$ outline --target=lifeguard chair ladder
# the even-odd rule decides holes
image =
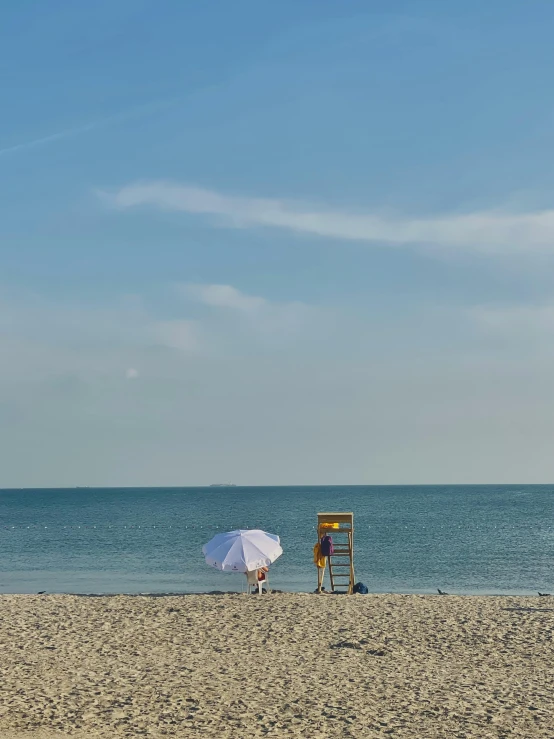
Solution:
[[[353,544],[353,512],[328,512],[326,513],[318,513],[318,541],[327,533],[332,536],[334,545],[334,554],[328,558],[330,583],[332,592],[340,592],[352,594],[354,585]],[[324,568],[318,568],[318,592],[322,588],[324,573]]]

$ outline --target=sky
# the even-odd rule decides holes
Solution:
[[[3,0],[0,30],[0,63],[3,74],[0,137],[0,487],[198,485],[225,482],[248,485],[494,483],[554,483],[554,143],[554,6],[550,0],[451,0],[348,0],[282,0],[278,3],[175,0],[99,0],[95,2]]]

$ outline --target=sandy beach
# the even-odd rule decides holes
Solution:
[[[104,597],[0,595],[0,735],[5,739],[50,739],[61,736],[94,737],[255,737],[259,736],[346,737],[554,737],[554,678],[552,636],[554,598],[421,596],[382,595],[352,596],[285,594],[254,596],[228,594],[155,597]]]

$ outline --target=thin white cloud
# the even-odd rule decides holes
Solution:
[[[184,352],[195,352],[198,348],[198,330],[196,322],[188,319],[177,319],[173,320],[159,321],[152,325],[151,329],[155,341],[161,345]]]
[[[128,381],[135,380],[143,373],[138,368],[157,357],[168,357],[158,350],[162,347],[173,350],[175,359],[203,352],[202,326],[187,317],[179,305],[175,317],[166,315],[161,317],[147,306],[148,301],[136,296],[114,296],[111,300],[97,303],[75,300],[66,300],[13,290],[4,290],[0,285],[0,355],[14,357],[14,362],[0,363],[0,384],[18,383],[25,378],[43,378],[68,373],[83,378],[123,378]]]
[[[219,284],[188,284],[181,287],[183,293],[188,297],[210,307],[227,308],[249,314],[254,314],[268,305],[268,301],[261,297],[247,295],[234,287],[229,285]]]
[[[508,250],[523,251],[530,249],[552,250],[554,246],[554,209],[526,212],[516,212],[493,210],[418,218],[405,217],[400,215],[385,216],[375,213],[361,213],[309,207],[280,200],[229,196],[210,190],[162,181],[129,184],[114,193],[99,193],[113,206],[123,209],[141,206],[149,206],[165,210],[215,216],[236,227],[247,228],[258,226],[280,228],[296,232],[347,240],[396,244],[420,244],[433,246],[474,248],[481,250],[504,252]]]
[[[318,311],[314,307],[298,301],[285,302],[271,301],[259,296],[247,294],[230,285],[220,284],[185,284],[179,286],[179,291],[185,298],[229,315],[235,323],[238,317],[249,327],[269,339],[281,336],[292,336],[301,329],[305,329],[309,324],[314,325]]]
[[[93,122],[84,126],[72,129],[67,129],[53,134],[0,149],[0,156],[3,156],[16,153],[20,151],[27,150],[74,135],[92,130],[97,125]]]
[[[172,100],[158,101],[139,106],[117,114],[99,119],[77,127],[65,129],[55,133],[9,146],[0,149],[0,157],[36,148],[46,144],[83,134],[93,130],[124,122],[149,113],[153,112],[159,108],[173,104],[176,100]]]
[[[151,296],[114,296],[112,300],[100,303],[58,300],[31,293],[0,289],[0,355],[20,357],[26,369],[22,374],[20,364],[6,363],[0,366],[0,382],[20,382],[22,375],[37,377],[55,375],[62,371],[84,377],[117,377],[132,381],[141,376],[148,357],[153,361],[170,355],[159,351],[162,347],[170,351],[175,361],[196,357],[216,356],[231,351],[240,354],[261,347],[272,349],[289,345],[298,338],[311,339],[321,328],[320,312],[303,303],[270,301],[262,297],[246,294],[230,285],[195,285],[166,285],[166,299],[158,306]]]
[[[470,310],[469,314],[473,321],[483,330],[489,333],[506,336],[510,339],[516,337],[539,338],[554,334],[554,304],[547,303],[538,305],[477,306]]]

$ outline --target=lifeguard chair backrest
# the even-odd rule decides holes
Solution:
[[[353,512],[325,512],[323,513],[318,513],[318,535],[319,541],[327,533],[333,535],[333,532],[345,532],[349,531],[353,533]]]

